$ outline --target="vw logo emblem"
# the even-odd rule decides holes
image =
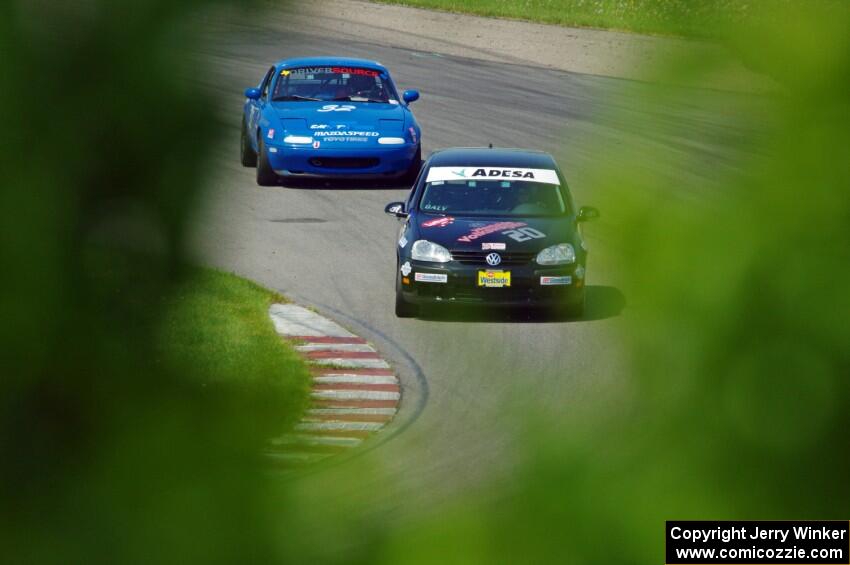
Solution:
[[[488,265],[493,266],[498,266],[501,262],[501,256],[497,253],[491,253],[486,256],[486,261]]]

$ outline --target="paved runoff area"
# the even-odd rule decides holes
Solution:
[[[334,322],[308,309],[292,304],[275,304],[270,307],[269,313],[278,334],[293,344],[296,350],[310,363],[313,376],[312,389],[312,406],[295,428],[294,432],[272,440],[268,454],[276,462],[285,467],[316,461],[356,446],[389,423],[396,414],[401,395],[400,384],[394,371],[375,349],[363,339],[346,330]]]

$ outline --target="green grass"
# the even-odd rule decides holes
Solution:
[[[306,365],[291,346],[277,335],[267,312],[270,304],[285,301],[281,296],[243,278],[216,270],[199,268],[166,302],[166,315],[162,322],[158,341],[162,361],[185,374],[202,380],[202,385],[241,389],[240,394],[247,390],[250,402],[262,404],[260,411],[256,406],[247,409],[272,415],[271,422],[266,422],[272,433],[281,433],[297,421],[308,403],[310,376]]]
[[[745,2],[734,0],[375,0],[380,2],[495,17],[512,18],[573,27],[588,27],[621,30],[640,33],[702,37],[714,34],[717,30],[762,13],[765,9],[769,9],[769,3]]]

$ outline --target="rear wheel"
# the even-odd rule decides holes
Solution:
[[[259,186],[275,186],[278,182],[278,178],[271,166],[268,159],[267,149],[261,137],[259,137],[257,143],[259,150],[257,162],[256,181]]]
[[[240,144],[241,164],[246,167],[255,167],[257,164],[257,155],[251,146],[247,130],[247,125],[243,116],[242,122]]]

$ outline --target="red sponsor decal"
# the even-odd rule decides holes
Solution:
[[[487,235],[501,231],[526,226],[527,224],[523,222],[499,222],[472,229],[470,233],[459,238],[458,241],[468,243]]]
[[[425,228],[436,227],[445,227],[453,223],[454,219],[453,217],[441,217],[426,221],[421,224],[421,227]]]
[[[334,73],[345,74],[359,75],[366,76],[375,77],[379,76],[380,72],[373,70],[360,68],[338,67],[332,67],[331,71]]]

